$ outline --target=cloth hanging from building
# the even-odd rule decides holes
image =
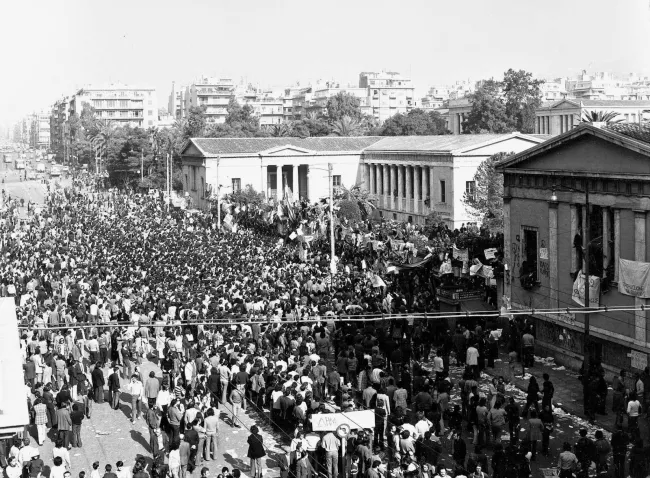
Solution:
[[[637,261],[626,260],[621,258],[619,261],[619,280],[618,284],[619,292],[628,295],[641,298],[650,298],[650,263]]]
[[[585,274],[581,271],[579,271],[573,286],[572,300],[582,306],[585,306]],[[589,307],[599,307],[600,291],[600,277],[589,275]]]

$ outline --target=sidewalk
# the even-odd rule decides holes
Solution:
[[[543,382],[542,375],[547,372],[555,389],[553,401],[553,406],[561,408],[566,412],[582,419],[587,419],[583,412],[583,390],[577,374],[558,365],[550,358],[541,358],[536,356],[534,367],[526,369],[526,373],[531,374],[536,378],[541,388]],[[615,432],[615,415],[612,411],[612,393],[611,388],[606,399],[606,410],[608,415],[596,415],[595,425],[611,432]],[[497,377],[501,375],[505,377],[510,376],[508,357],[507,353],[500,351],[499,356],[500,360],[495,362],[495,368],[483,370],[488,374]],[[517,362],[515,371],[517,375],[511,382],[525,392],[528,386],[528,379],[521,378],[521,363]]]

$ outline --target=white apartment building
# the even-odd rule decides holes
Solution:
[[[398,113],[406,113],[415,107],[415,102],[414,89],[411,79],[405,78],[396,72],[361,72],[359,78],[359,88],[366,88],[370,112],[378,121],[382,122]]]
[[[117,83],[103,86],[87,86],[81,89],[71,97],[69,105],[69,113],[81,114],[84,102],[95,108],[97,118],[112,121],[121,125],[129,124],[133,126],[145,128],[156,126],[158,114],[157,96],[155,88],[149,87],[132,86]]]
[[[168,99],[168,114],[178,119],[184,118],[185,108],[185,94],[188,86],[183,86],[177,87],[175,83],[176,82],[172,82],[172,89]]]
[[[44,110],[42,111],[33,113],[30,117],[30,146],[34,148],[43,149],[48,148],[50,144],[50,114]]]
[[[227,116],[227,108],[231,99],[235,98],[236,85],[232,78],[212,78],[204,77],[190,84],[185,90],[184,107],[183,117],[187,116],[191,107],[205,107],[205,114],[207,123],[224,123]]]

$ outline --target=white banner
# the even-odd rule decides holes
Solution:
[[[453,255],[455,259],[461,261],[465,262],[469,261],[469,257],[468,250],[466,249],[457,249],[455,245],[453,247]]]
[[[584,300],[585,296],[585,274],[580,270],[573,286],[572,300],[582,306],[585,306]],[[600,279],[596,276],[589,275],[589,307],[599,307],[600,289]]]
[[[650,298],[650,263],[626,260],[621,258],[619,261],[619,280],[618,285],[620,293],[641,298]]]
[[[364,411],[359,411],[343,413],[315,414],[312,415],[312,427],[313,431],[335,431],[341,424],[345,424],[349,425],[351,429],[370,429],[375,427],[375,418],[373,410],[366,410]]]

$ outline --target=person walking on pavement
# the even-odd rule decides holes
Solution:
[[[219,367],[219,371],[221,390],[222,391],[221,398],[221,402],[224,407],[227,402],[228,387],[232,377],[232,373],[229,367],[223,362]]]
[[[528,329],[522,336],[522,344],[523,362],[525,367],[532,368],[534,365],[534,349],[535,339]]]
[[[158,439],[157,440],[156,430],[158,430],[160,426],[160,418],[155,407],[149,407],[146,414],[145,420],[148,426],[149,436],[149,444],[152,455],[155,453]]]
[[[131,421],[134,423],[136,419],[139,419],[142,413],[142,405],[143,387],[136,374],[131,377],[131,381],[128,386],[128,391],[131,396]]]
[[[571,446],[569,442],[564,442],[563,447],[563,451],[559,454],[558,460],[559,478],[573,478],[573,473],[576,469],[578,465],[578,460],[575,454],[571,450]]]
[[[549,448],[550,436],[554,430],[554,416],[549,405],[545,405],[539,417],[543,425],[542,438],[542,452],[544,456],[548,456],[549,452]]]
[[[72,423],[69,411],[67,407],[67,403],[62,403],[57,411],[57,418],[58,438],[62,440],[66,448],[70,449],[70,433],[72,429]]]
[[[84,411],[80,409],[79,404],[75,403],[72,407],[72,411],[70,414],[71,423],[72,427],[72,446],[80,448],[82,447],[81,432],[81,428],[84,417]]]

